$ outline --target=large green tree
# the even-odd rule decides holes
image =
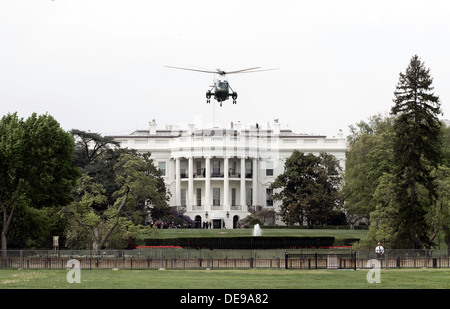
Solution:
[[[23,212],[28,208],[42,209],[46,207],[67,205],[72,200],[71,191],[79,174],[77,169],[72,166],[74,140],[70,134],[64,131],[53,117],[47,114],[39,116],[35,113],[25,120],[18,117],[16,112],[3,117],[0,122],[0,204],[2,211],[2,217],[1,248],[6,255],[7,247],[7,237],[10,226],[16,213]]]
[[[344,178],[344,184],[342,192],[345,200],[345,208],[347,212],[347,216],[355,219],[366,218],[370,218],[370,213],[375,210],[377,203],[374,195],[381,181],[381,177],[385,173],[391,173],[393,157],[392,152],[392,118],[376,115],[369,118],[368,121],[362,121],[354,125],[350,126],[351,134],[348,139],[349,141],[349,150],[346,154],[346,166]]]
[[[449,250],[450,250],[450,127],[443,126],[442,130],[443,134],[443,148],[444,158],[442,163],[438,168],[433,170],[433,176],[435,177],[435,181],[437,193],[437,198],[436,202],[429,212],[427,216],[431,230],[431,240],[439,239],[439,235],[443,232],[444,240]]]
[[[76,129],[72,129],[70,132],[73,136],[75,140],[75,145],[73,165],[77,167],[81,172],[86,174],[91,177],[94,182],[102,184],[105,190],[105,195],[107,198],[108,204],[113,204],[115,200],[113,194],[119,188],[116,182],[115,177],[114,167],[122,153],[127,152],[127,150],[119,148],[119,143],[110,137],[99,135],[101,134]],[[92,207],[105,207],[105,205],[95,205]]]
[[[441,124],[437,116],[441,113],[439,97],[433,93],[432,80],[429,70],[416,54],[411,60],[405,72],[400,74],[399,81],[396,87],[394,105],[391,110],[391,114],[395,117],[393,146],[395,183],[393,188],[396,208],[396,214],[394,218],[397,231],[396,245],[411,248],[417,248],[428,247],[432,245],[429,235],[430,228],[425,217],[428,210],[435,202],[437,197],[437,192],[432,170],[437,168],[442,159],[442,147]]]
[[[286,160],[284,173],[280,174],[270,186],[274,189],[280,189],[273,196],[274,200],[279,200],[283,203],[280,207],[279,215],[286,224],[291,225],[298,223],[302,224],[305,222],[309,225],[325,224],[331,217],[336,209],[341,205],[341,201],[339,193],[341,182],[341,169],[339,163],[335,157],[326,153],[321,153],[318,157],[311,154],[305,154],[295,150],[290,157]]]
[[[146,203],[152,204],[151,214],[154,219],[164,218],[170,215],[170,210],[166,200],[170,192],[167,191],[164,181],[158,168],[156,168],[153,161],[150,157],[150,153],[139,154],[136,150],[124,148],[120,148],[118,143],[113,138],[95,133],[74,129],[71,132],[75,139],[74,165],[80,169],[82,173],[86,173],[93,181],[102,185],[105,190],[104,194],[107,199],[107,203],[92,205],[97,211],[104,211],[110,205],[114,204],[116,200],[115,193],[121,188],[116,180],[116,172],[115,167],[122,155],[127,154],[133,157],[140,157],[147,163],[147,173],[153,176],[157,180],[157,191],[161,193],[154,196],[152,200],[146,202],[142,200],[138,202],[140,207],[133,211],[133,215],[135,223],[144,223],[139,221],[144,219],[149,209],[145,207]]]
[[[76,192],[77,200],[65,209],[72,221],[71,230],[67,231],[67,237],[79,237],[72,231],[78,227],[72,223],[77,222],[79,227],[85,227],[84,231],[89,231],[91,237],[84,237],[92,241],[92,247],[96,252],[104,247],[112,234],[120,226],[124,234],[122,238],[136,236],[136,232],[143,233],[152,232],[143,225],[148,213],[148,205],[163,207],[167,207],[167,193],[160,172],[154,165],[149,154],[139,154],[134,151],[123,151],[114,166],[114,179],[117,185],[117,189],[109,198],[102,183],[96,182],[93,177],[84,172],[78,183]],[[68,243],[74,243],[73,239],[68,239]],[[110,198],[114,199],[114,203],[109,203]]]

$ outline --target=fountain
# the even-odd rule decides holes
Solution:
[[[260,236],[262,235],[262,231],[259,224],[256,224],[254,227],[253,232],[253,236]]]

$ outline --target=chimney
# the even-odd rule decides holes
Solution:
[[[274,119],[274,122],[272,126],[273,130],[273,134],[279,135],[280,133],[280,124],[278,119]]]
[[[157,125],[155,119],[154,119],[150,122],[149,123],[149,134],[151,135],[155,135],[156,133],[156,129]]]
[[[193,134],[195,131],[195,124],[188,124],[188,128],[189,134]]]
[[[239,132],[240,130],[241,132],[241,123],[239,120],[238,122],[234,124],[234,126],[235,130]]]

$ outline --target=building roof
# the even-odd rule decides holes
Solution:
[[[177,125],[167,125],[165,129],[156,129],[156,122],[152,121],[150,124],[150,129],[144,130],[137,130],[127,135],[116,135],[111,137],[118,138],[128,138],[132,137],[137,138],[141,137],[150,138],[174,138],[184,136],[244,136],[253,136],[270,137],[275,136],[281,138],[326,138],[325,135],[308,134],[300,133],[296,133],[289,129],[280,129],[278,122],[275,122],[273,126],[269,128],[261,128],[258,124],[242,127],[240,123],[235,124],[231,123],[230,127],[219,127],[198,129],[193,126],[195,125],[189,125],[189,129],[182,129]]]

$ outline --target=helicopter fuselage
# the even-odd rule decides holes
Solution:
[[[215,85],[215,91],[214,96],[216,100],[220,102],[228,99],[230,94],[229,91],[229,86],[228,81],[217,81],[217,82]]]
[[[237,94],[237,93],[232,90],[227,80],[216,80],[213,85],[211,89],[207,91],[206,95],[207,101],[207,103],[210,103],[210,100],[211,96],[214,96],[214,99],[220,103],[220,106],[222,106],[222,102],[228,100],[231,95],[234,103],[232,104],[236,104]],[[214,92],[211,91],[214,90]],[[231,94],[230,92],[231,89]]]

